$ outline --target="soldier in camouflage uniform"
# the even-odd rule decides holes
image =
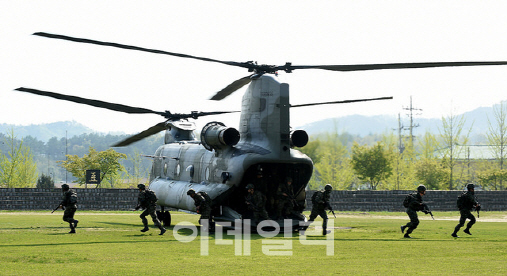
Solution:
[[[280,183],[277,192],[277,197],[278,201],[276,211],[276,219],[282,219],[288,217],[292,213],[293,209],[294,194],[292,184],[292,177],[287,177],[285,183]]]
[[[249,184],[246,186],[247,192],[246,203],[249,209],[253,211],[254,218],[254,222],[257,224],[261,222],[259,221],[265,220],[269,220],[269,217],[267,212],[265,208],[266,202],[266,197],[259,191],[255,190],[255,188],[253,184]]]
[[[417,227],[419,223],[417,212],[424,210],[425,205],[421,197],[425,195],[426,189],[424,185],[420,185],[417,189],[417,193],[411,195],[411,199],[407,208],[406,212],[411,220],[405,225],[401,226],[401,232],[404,233],[405,229],[408,228],[406,233],[404,234],[404,238],[411,238],[410,235]]]
[[[332,208],[329,202],[332,189],[332,185],[326,184],[323,191],[316,191],[312,197],[312,208],[309,220],[303,228],[301,232],[304,236],[305,231],[315,219],[319,216],[324,220],[322,225],[323,231],[323,235],[326,235],[330,233],[330,230],[327,230],[328,217],[325,209],[332,210]]]
[[[459,224],[455,227],[454,231],[450,236],[457,238],[458,236],[457,234],[461,227],[465,226],[466,219],[470,220],[468,223],[466,229],[463,231],[471,236],[469,229],[475,224],[476,220],[474,216],[471,212],[473,208],[480,211],[480,205],[477,201],[475,197],[474,192],[475,186],[471,183],[467,185],[467,192],[463,193],[461,202],[459,202],[458,206],[460,213],[460,217]]]
[[[76,192],[72,189],[71,190],[68,184],[64,184],[60,187],[62,187],[63,197],[62,195],[62,200],[58,208],[60,208],[64,209],[63,221],[64,221],[68,222],[71,230],[69,233],[76,233],[75,228],[76,228],[79,221],[74,219],[74,215],[77,209],[77,196]]]
[[[211,203],[209,197],[205,196],[203,196],[201,192],[196,193],[194,189],[190,189],[187,191],[187,195],[193,198],[197,213],[202,214],[199,220],[199,224],[207,226],[209,232],[214,232],[215,230],[215,223],[211,215]]]
[[[150,190],[146,190],[145,184],[138,184],[139,193],[138,198],[138,204],[135,208],[135,210],[142,208],[145,210],[140,215],[144,228],[140,231],[143,232],[149,231],[148,222],[145,216],[150,215],[154,223],[161,231],[159,235],[163,235],[166,231],[166,230],[162,225],[158,219],[156,215],[156,200],[157,202],[156,196],[154,192]]]

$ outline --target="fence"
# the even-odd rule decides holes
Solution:
[[[404,211],[405,209],[402,205],[403,199],[410,191],[374,191],[362,190],[360,191],[332,191],[330,201],[334,210],[341,211]],[[61,200],[62,193],[60,189],[14,188],[0,188],[0,210],[50,210],[55,208]],[[129,210],[137,205],[138,189],[89,189],[75,188],[78,195],[78,206],[80,210]],[[456,198],[462,191],[427,191],[423,199],[433,211],[456,211]],[[484,211],[507,211],[507,191],[476,191],[476,195]],[[314,191],[307,191],[307,210],[311,210],[311,197]]]

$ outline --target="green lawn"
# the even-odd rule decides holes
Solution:
[[[458,220],[458,212],[434,212],[436,221],[420,213],[421,224],[413,233],[413,239],[403,239],[399,228],[409,220],[404,213],[385,213],[337,212],[332,235],[328,239],[316,233],[308,233],[302,238],[297,234],[279,235],[275,237],[265,237],[255,234],[245,237],[225,230],[223,235],[216,234],[209,237],[195,235],[190,227],[198,221],[198,216],[173,211],[173,224],[178,224],[177,228],[170,227],[164,236],[158,236],[159,230],[153,227],[146,233],[141,233],[140,212],[82,212],[78,211],[75,216],[80,222],[76,234],[67,234],[69,225],[61,220],[63,212],[12,212],[0,211],[0,275],[230,275],[369,275],[373,274],[392,275],[420,274],[427,275],[505,275],[507,255],[507,212],[483,212],[472,230],[472,237],[460,232],[461,239],[454,239],[450,235]]]

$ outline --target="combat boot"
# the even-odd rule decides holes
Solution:
[[[148,226],[146,226],[141,230],[139,231],[143,232],[147,232],[149,230]]]
[[[326,235],[331,233],[331,231],[329,230],[323,230],[323,235]]]
[[[166,231],[166,229],[164,227],[160,226],[159,227],[159,228],[161,231],[159,235],[163,235]]]
[[[455,238],[459,238],[459,237],[456,233],[452,233],[451,236]]]
[[[404,233],[405,229],[407,226],[406,225],[402,225],[401,228],[401,232]]]
[[[469,228],[466,228],[463,232],[469,235],[472,235],[469,230]]]
[[[73,229],[68,233],[71,234],[76,233],[75,229]]]
[[[411,235],[410,237],[408,233],[404,235],[404,238],[412,238]]]

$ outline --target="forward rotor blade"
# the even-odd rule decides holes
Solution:
[[[247,76],[239,79],[230,84],[226,87],[220,91],[215,94],[210,100],[214,100],[218,101],[223,99],[231,94],[237,90],[250,83],[251,82],[251,78],[254,74]]]
[[[15,90],[54,98],[92,106],[117,111],[123,112],[131,114],[156,114],[164,116],[167,114],[164,112],[159,112],[144,108],[134,107],[129,106],[121,104],[111,103],[103,101],[83,98],[81,97],[67,95],[51,92],[28,88],[20,87]]]
[[[294,107],[313,106],[317,105],[336,104],[347,103],[362,102],[369,101],[384,100],[393,99],[393,97],[381,97],[377,98],[360,99],[352,100],[337,101],[329,102],[313,103],[307,104],[293,105],[289,106],[292,108]]]
[[[122,44],[110,42],[106,42],[88,39],[72,37],[63,35],[53,34],[42,32],[37,32],[32,35],[35,35],[49,38],[58,39],[76,42],[83,43],[93,44],[97,45],[114,47],[123,49],[140,51],[173,56],[185,58],[189,58],[194,59],[205,61],[220,63],[228,65],[241,67],[246,68],[252,68],[251,63],[243,63],[228,61],[224,61],[208,58],[195,56],[184,54],[152,49]]]
[[[121,147],[126,146],[143,139],[150,136],[158,133],[165,130],[166,128],[166,122],[162,122],[155,125],[146,130],[143,131],[135,135],[131,136],[124,140],[113,145],[112,147]]]
[[[373,70],[396,69],[423,68],[446,67],[478,66],[501,65],[507,65],[507,61],[482,61],[478,62],[436,62],[414,63],[398,63],[376,64],[368,64],[346,65],[321,65],[299,66],[283,66],[276,68],[282,70],[310,69],[319,69],[335,71],[360,71]]]

